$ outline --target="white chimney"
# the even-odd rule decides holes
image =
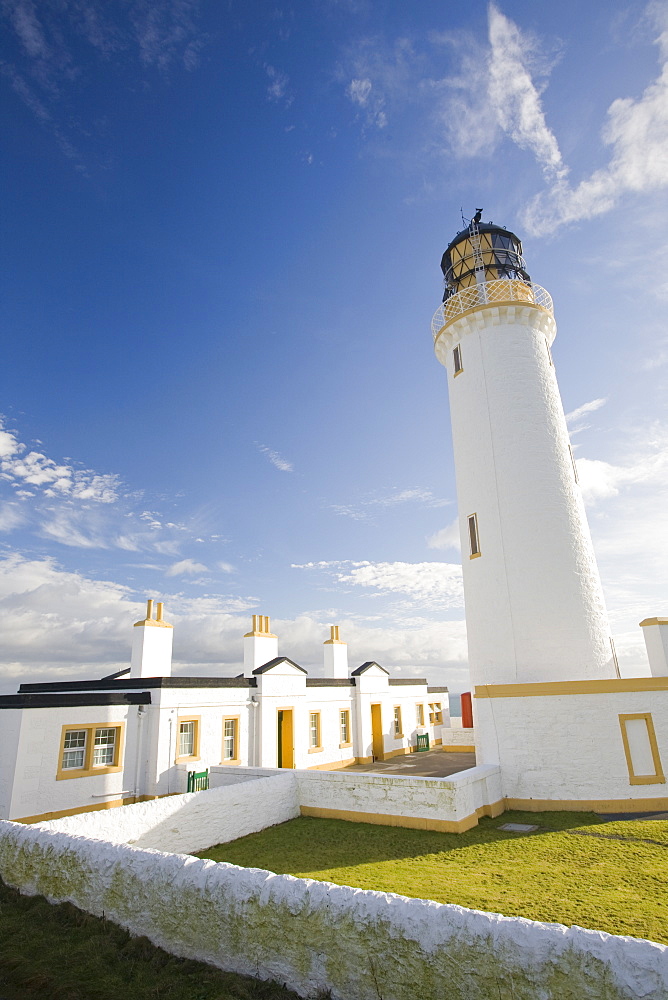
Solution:
[[[330,626],[330,638],[324,642],[324,671],[326,677],[339,678],[348,678],[348,660],[347,643],[339,639],[339,626]]]
[[[244,635],[244,674],[249,675],[256,669],[278,656],[278,637],[270,632],[270,617],[261,615],[252,615],[252,631]]]
[[[153,599],[148,599],[146,619],[134,623],[130,677],[146,677],[171,676],[173,630],[173,626],[163,620],[163,603],[157,603],[155,619],[153,615]]]
[[[668,618],[653,617],[644,620],[639,624],[642,627],[652,676],[668,676]]]

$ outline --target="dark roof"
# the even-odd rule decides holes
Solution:
[[[428,688],[428,693],[448,693],[448,687],[430,686]]]
[[[20,684],[19,693],[88,691],[117,691],[152,688],[242,688],[256,685],[256,678],[206,677],[173,677],[152,677],[130,678],[123,680],[102,679],[98,680],[50,682]]]
[[[355,677],[360,675],[373,666],[379,667],[384,672],[389,675],[389,671],[388,671],[375,661],[367,661],[361,665],[357,668],[351,672],[351,677]]]
[[[516,234],[502,226],[491,223],[480,223],[477,227],[479,234],[498,232],[510,236],[521,246],[521,241]],[[466,226],[463,230],[458,233],[450,242],[445,252],[449,251],[463,239],[470,237],[471,233],[470,227]]]
[[[333,687],[354,686],[355,684],[354,678],[307,678],[306,683],[306,687]]]
[[[113,693],[109,692],[91,693],[45,693],[6,695],[0,696],[0,709],[51,708],[97,706],[122,705],[142,705],[151,704],[151,694],[147,691],[130,693]]]
[[[262,674],[272,669],[280,663],[286,662],[306,674],[308,673],[305,669],[287,657],[276,657],[252,671],[253,675]]]
[[[389,685],[397,686],[404,685],[427,685],[427,680],[423,678],[398,678],[394,679],[390,678]]]

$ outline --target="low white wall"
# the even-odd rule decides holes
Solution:
[[[219,843],[224,843],[294,818],[300,814],[297,798],[297,785],[293,772],[280,771],[269,777],[250,780],[254,776],[248,775],[243,783],[228,784],[206,791],[181,794],[103,811],[84,813],[35,825],[45,831],[60,832],[117,843],[122,843],[172,852],[197,852]]]
[[[477,809],[497,803],[502,799],[500,769],[494,764],[468,769],[447,777],[433,778],[392,774],[345,771],[285,770],[264,768],[235,768],[239,777],[245,774],[258,776],[293,775],[296,785],[297,802],[304,812],[322,810],[330,813],[358,813],[361,821],[374,815],[407,819],[406,825],[421,825],[416,821],[425,820],[435,829],[453,829],[473,817],[468,826],[475,825]],[[225,777],[224,768],[211,768],[210,781],[213,788]]]
[[[91,914],[102,915],[178,956],[201,960],[228,970],[285,983],[304,998],[329,989],[334,1000],[413,1000],[417,996],[455,1000],[614,1000],[664,1000],[668,993],[668,947],[659,944],[556,924],[544,924],[396,895],[329,884],[78,837],[37,827],[0,821],[0,878],[27,894],[41,894],[53,902],[69,901]]]
[[[442,727],[439,734],[442,740],[442,744],[444,748],[452,746],[456,747],[461,746],[473,747],[475,744],[475,732],[474,728],[462,728],[461,726],[456,728],[450,728]]]

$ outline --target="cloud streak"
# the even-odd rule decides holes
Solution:
[[[284,472],[294,472],[294,467],[292,463],[285,459],[277,452],[264,445],[257,445],[259,451],[266,456],[270,463],[278,470]]]

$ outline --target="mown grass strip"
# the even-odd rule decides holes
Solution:
[[[514,811],[492,820],[483,818],[479,826],[463,834],[448,834],[303,817],[200,853],[200,857],[363,888],[381,890],[543,921],[571,924],[668,943],[668,821],[633,820],[604,823],[596,814],[563,812],[533,813]],[[507,833],[497,829],[506,822],[539,824],[538,831],[528,834]],[[579,833],[599,834],[603,836],[572,836]]]
[[[153,1000],[297,1000],[297,994],[277,984],[225,972],[203,963],[177,958],[154,946],[144,937],[136,938],[110,921],[88,915],[69,904],[51,905],[44,898],[23,896],[0,882],[0,997],[4,1000]]]

